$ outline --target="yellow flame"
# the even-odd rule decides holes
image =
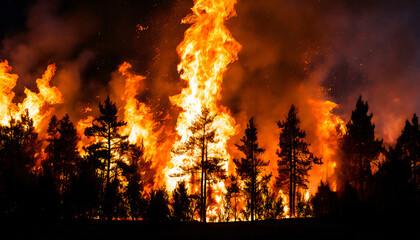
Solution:
[[[35,93],[25,87],[24,92],[26,96],[22,103],[16,104],[12,102],[15,94],[12,90],[16,85],[18,75],[11,73],[12,67],[9,66],[7,61],[0,61],[0,123],[3,125],[7,125],[11,117],[15,118],[19,118],[25,111],[27,109],[31,118],[33,119],[35,128],[39,131],[42,126],[46,126],[54,110],[51,106],[55,104],[62,103],[63,101],[61,92],[55,87],[51,87],[49,83],[55,73],[56,69],[55,64],[49,65],[42,77],[36,80],[36,82],[39,93]]]
[[[184,39],[178,46],[177,51],[181,59],[177,69],[181,78],[188,83],[188,87],[184,88],[180,94],[170,98],[172,104],[182,108],[182,111],[178,117],[176,129],[180,138],[174,145],[175,148],[183,145],[191,134],[189,128],[196,118],[201,112],[202,107],[208,107],[212,115],[216,115],[213,125],[217,129],[216,136],[216,143],[208,153],[215,152],[224,159],[230,159],[230,155],[227,151],[227,142],[229,138],[235,134],[237,128],[234,120],[226,107],[218,106],[217,102],[221,99],[221,86],[223,79],[223,74],[227,69],[228,65],[237,59],[237,55],[242,46],[233,38],[224,23],[227,19],[236,15],[234,7],[236,0],[194,0],[195,4],[191,11],[194,12],[183,19],[182,23],[193,24],[185,31]],[[166,170],[167,182],[167,186],[170,191],[175,187],[177,180],[170,176],[180,171],[179,167],[186,163],[191,163],[198,160],[186,155],[181,156],[173,155],[171,161]],[[220,193],[224,187],[223,182],[214,186],[216,192]],[[227,171],[227,162],[223,167]]]
[[[314,168],[310,173],[310,184],[309,189],[312,194],[315,193],[320,181],[329,182],[334,192],[336,189],[336,179],[334,176],[336,165],[335,158],[338,156],[334,156],[339,148],[338,142],[340,137],[346,133],[346,124],[337,114],[332,113],[333,109],[337,108],[339,104],[329,101],[316,101],[310,98],[308,102],[313,106],[314,114],[318,121],[317,122],[316,134],[318,138],[318,148],[313,150],[322,157],[323,165],[314,167]]]
[[[9,120],[12,113],[12,109],[10,109],[12,104],[12,100],[16,94],[11,90],[15,87],[18,78],[18,74],[11,74],[12,67],[8,65],[8,61],[0,61],[0,125],[7,125]]]

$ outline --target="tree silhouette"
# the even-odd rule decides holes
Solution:
[[[111,178],[115,179],[118,174],[118,164],[115,163],[120,160],[120,158],[127,150],[129,145],[128,142],[128,137],[119,133],[120,128],[126,125],[126,123],[122,121],[118,121],[117,116],[118,111],[116,105],[112,102],[108,96],[103,105],[99,102],[99,107],[101,116],[95,119],[91,126],[85,129],[85,135],[89,137],[94,137],[99,139],[99,141],[91,145],[89,149],[93,156],[100,160],[102,164],[101,168],[104,180],[105,178],[104,210],[105,215],[108,215],[112,210],[111,201],[111,193],[110,189]]]
[[[411,170],[411,181],[416,187],[418,190],[419,182],[418,175],[420,172],[420,129],[418,116],[414,113],[411,122],[406,120],[404,128],[401,135],[397,140],[396,149],[400,150],[402,155],[403,161],[407,161],[410,166]]]
[[[257,198],[261,197],[261,185],[263,177],[261,175],[267,165],[268,167],[268,161],[264,161],[261,157],[261,155],[265,150],[258,145],[257,129],[254,123],[253,116],[249,121],[247,125],[247,129],[245,131],[245,135],[241,139],[242,145],[235,144],[238,148],[245,156],[245,158],[237,159],[232,160],[235,164],[237,173],[245,183],[245,192],[249,201],[250,213],[251,217],[251,221],[255,221],[255,210],[256,206]],[[270,175],[268,178],[272,177]]]
[[[371,168],[371,164],[375,163],[379,155],[383,148],[382,145],[383,141],[375,138],[375,132],[374,134],[375,124],[371,122],[373,114],[368,114],[369,106],[368,108],[368,103],[363,101],[361,95],[356,104],[356,109],[352,113],[351,118],[347,125],[347,131],[341,142],[341,148],[344,154],[341,170],[341,174],[344,175],[344,180],[357,187],[361,196],[363,196],[366,188],[366,180],[372,176]]]
[[[147,209],[146,212],[146,220],[150,221],[151,222],[163,222],[169,219],[170,214],[169,207],[169,202],[167,193],[164,188],[159,189],[151,191]]]
[[[182,182],[178,182],[177,186],[173,192],[172,197],[173,195],[173,201],[172,205],[173,211],[173,216],[175,220],[180,221],[189,221],[191,220],[193,216],[193,212],[191,206],[192,206],[192,202],[189,195],[188,196],[188,192],[185,181],[180,181]]]
[[[225,195],[225,199],[224,214],[227,215],[223,217],[227,220],[231,219],[230,218],[230,215],[234,215],[233,216],[234,221],[237,221],[239,219],[238,212],[238,200],[240,193],[240,189],[238,179],[239,178],[234,175],[233,175],[229,177],[229,184],[228,184],[226,189],[227,191]]]
[[[52,116],[47,130],[48,138],[47,137],[48,144],[44,151],[47,153],[47,158],[43,163],[44,172],[48,171],[52,174],[53,180],[58,187],[58,190],[60,194],[60,201],[62,208],[65,204],[65,200],[64,197],[70,186],[72,178],[74,178],[76,173],[76,167],[80,159],[79,153],[77,149],[77,145],[79,138],[76,130],[67,113],[61,120],[58,120],[56,116]]]
[[[331,190],[328,181],[326,184],[322,181],[321,181],[316,193],[311,202],[313,207],[314,216],[319,217],[332,217],[337,216],[338,212],[338,197],[337,193]]]
[[[200,158],[200,161],[195,161],[191,166],[182,166],[181,168],[183,172],[179,174],[182,175],[191,174],[193,179],[195,174],[199,173],[201,175],[200,180],[200,185],[201,189],[200,194],[200,217],[202,222],[206,222],[207,197],[207,182],[212,183],[216,182],[220,179],[226,178],[225,172],[222,168],[224,159],[219,158],[215,152],[209,152],[209,145],[215,144],[217,143],[215,137],[217,129],[213,125],[215,116],[211,115],[209,108],[203,107],[200,115],[196,116],[196,121],[193,122],[189,128],[191,134],[185,144],[179,148],[172,151],[176,154],[182,154],[187,153],[195,157]]]
[[[261,206],[260,207],[256,209],[260,209],[259,213],[260,217],[260,219],[275,219],[280,218],[284,215],[284,210],[283,199],[275,194],[269,187],[268,184],[271,178],[271,175],[270,178],[266,177],[262,180],[261,203],[258,202],[257,206]]]
[[[34,198],[36,189],[36,175],[33,171],[37,160],[38,151],[40,146],[40,142],[37,138],[38,134],[35,130],[33,121],[29,116],[28,109],[17,119],[11,118],[9,125],[0,127],[0,189],[2,189],[0,196],[1,214],[5,216],[31,216],[38,208],[33,205],[37,202]]]
[[[150,170],[151,162],[145,159],[144,154],[143,146],[139,147],[140,146],[130,145],[128,154],[128,158],[129,164],[124,166],[124,170],[123,174],[126,178],[128,182],[125,193],[126,198],[128,202],[129,214],[133,220],[137,220],[141,217],[144,218],[144,213],[146,206],[145,200],[143,197],[143,177],[145,173],[145,170]]]
[[[100,197],[99,197],[103,188],[103,179],[99,178],[96,172],[98,168],[102,165],[100,161],[94,156],[88,152],[88,154],[84,157],[81,160],[76,166],[76,172],[74,178],[72,178],[70,188],[67,194],[66,198],[71,209],[73,209],[71,214],[76,218],[92,218],[96,217],[99,213]]]
[[[296,195],[298,188],[303,189],[307,189],[308,179],[308,172],[312,167],[313,164],[322,164],[321,160],[313,155],[308,148],[309,144],[305,142],[306,132],[300,129],[300,120],[297,115],[299,110],[292,104],[285,121],[278,121],[278,126],[281,130],[279,141],[279,150],[276,151],[279,158],[277,162],[278,168],[278,176],[276,179],[276,186],[283,189],[289,194],[289,203],[290,215],[291,217],[295,216],[295,211]]]
[[[408,212],[413,205],[413,201],[415,194],[415,186],[413,181],[412,183],[411,162],[407,157],[406,153],[398,143],[395,147],[390,147],[386,153],[386,159],[380,163],[378,171],[375,175],[375,187],[374,189],[378,200],[375,208],[384,213],[386,212],[388,216],[399,217],[406,215],[409,216]]]

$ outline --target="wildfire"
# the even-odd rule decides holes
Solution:
[[[344,121],[339,116],[332,113],[333,110],[339,106],[335,103],[330,101],[316,101],[311,98],[308,102],[313,107],[314,115],[317,119],[316,135],[318,139],[317,149],[313,149],[322,157],[323,165],[314,167],[314,168],[310,173],[310,177],[309,182],[312,184],[308,187],[312,194],[315,193],[318,185],[321,180],[325,182],[328,181],[333,191],[336,191],[336,179],[334,175],[336,166],[335,155],[338,149],[338,138],[346,133],[346,126]]]
[[[15,87],[18,78],[18,74],[11,74],[12,67],[8,65],[8,61],[0,61],[0,123],[3,125],[7,125],[10,118],[11,113],[12,109],[10,109],[12,104],[12,100],[16,94],[11,90]]]
[[[152,160],[152,165],[151,167],[157,170],[153,187],[158,188],[164,185],[164,169],[166,166],[166,160],[169,156],[169,150],[172,143],[170,140],[170,135],[163,126],[159,126],[155,121],[152,111],[145,103],[139,102],[136,98],[139,92],[140,84],[145,78],[144,76],[134,74],[129,71],[132,67],[129,63],[125,62],[119,67],[119,71],[125,79],[125,88],[124,93],[120,98],[125,101],[124,112],[124,120],[127,124],[123,130],[123,133],[129,136],[129,141],[131,144],[142,145],[144,149],[144,157]],[[167,139],[162,140],[162,134]]]
[[[192,24],[192,26],[185,32],[184,39],[177,48],[181,61],[178,66],[178,70],[181,78],[188,83],[188,87],[184,88],[180,94],[170,98],[172,104],[182,108],[182,111],[178,117],[176,129],[180,138],[174,145],[175,149],[185,143],[191,131],[188,129],[200,113],[203,107],[208,107],[212,115],[216,116],[213,123],[214,127],[217,129],[216,134],[217,144],[208,153],[218,153],[219,157],[230,160],[230,156],[226,149],[228,140],[236,131],[235,121],[226,107],[220,106],[216,103],[221,99],[221,86],[223,79],[223,74],[227,69],[228,65],[237,59],[237,55],[242,46],[233,38],[224,24],[225,21],[236,15],[234,7],[236,0],[194,0],[195,4],[191,11],[194,12],[183,19],[181,23]],[[173,178],[170,176],[179,172],[179,167],[183,165],[190,165],[197,160],[190,156],[184,155],[173,155],[166,172],[168,189],[173,189],[178,179]],[[217,186],[213,186],[216,195],[221,192],[224,187],[223,183],[219,183]],[[223,167],[227,171],[228,163]]]
[[[15,94],[12,90],[16,85],[18,75],[11,73],[12,67],[8,65],[8,61],[0,61],[0,111],[0,123],[3,125],[7,125],[11,117],[18,118],[28,109],[29,115],[33,120],[35,128],[39,131],[48,124],[48,122],[53,112],[52,105],[62,103],[63,101],[61,92],[55,86],[51,87],[49,83],[55,73],[56,69],[55,64],[49,65],[42,77],[36,80],[36,82],[39,93],[35,93],[25,87],[24,92],[26,96],[22,103],[16,104],[12,102]]]

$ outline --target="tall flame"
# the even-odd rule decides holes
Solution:
[[[166,166],[166,160],[169,156],[169,151],[171,143],[169,133],[165,132],[165,127],[158,125],[154,118],[152,110],[144,103],[137,100],[136,97],[139,93],[139,90],[141,83],[145,78],[144,76],[134,74],[129,71],[132,67],[129,63],[125,62],[119,67],[119,71],[125,79],[125,88],[124,93],[121,98],[125,102],[124,111],[124,121],[128,124],[123,128],[123,133],[129,135],[129,143],[143,146],[144,150],[144,157],[152,161],[151,167],[156,170],[156,176],[154,176],[154,188],[158,188],[164,185],[164,169]]]
[[[338,142],[340,137],[346,133],[346,126],[344,121],[339,116],[332,113],[333,110],[339,106],[335,103],[330,101],[316,101],[310,98],[308,101],[313,108],[314,115],[317,119],[316,132],[317,140],[318,144],[316,149],[312,150],[322,157],[323,164],[319,166],[314,166],[310,173],[309,181],[310,183],[309,190],[312,194],[316,192],[317,187],[321,180],[329,183],[333,191],[336,191],[337,187],[335,172],[335,169],[337,165],[336,161],[337,157],[335,154],[337,153],[339,147]]]
[[[15,93],[11,90],[15,87],[18,78],[18,74],[11,74],[12,67],[8,65],[8,61],[0,61],[0,125],[7,125],[13,110],[11,109],[12,105],[12,101],[15,95]]]
[[[188,87],[184,88],[180,94],[170,98],[172,104],[181,107],[182,111],[178,117],[176,129],[180,138],[174,145],[175,148],[183,145],[191,134],[189,128],[196,118],[201,112],[202,107],[208,107],[212,115],[216,115],[213,125],[217,129],[216,134],[217,144],[211,152],[216,152],[225,159],[230,159],[230,156],[226,149],[228,139],[235,134],[236,130],[235,121],[226,107],[218,106],[217,102],[221,99],[221,86],[223,79],[223,74],[227,69],[228,65],[236,60],[241,46],[233,37],[224,24],[225,21],[236,15],[234,7],[236,0],[194,0],[195,4],[191,11],[194,12],[183,19],[181,23],[192,24],[192,26],[185,31],[184,39],[177,48],[181,61],[178,66],[178,70],[181,78],[188,83]],[[179,167],[183,165],[185,160],[191,163],[198,160],[186,155],[179,156],[173,155],[166,172],[168,189],[174,189],[177,180],[170,176],[180,172]],[[220,190],[223,186],[221,182],[215,190]],[[227,162],[223,168],[227,171]]]
[[[39,129],[46,126],[53,112],[52,105],[62,103],[63,101],[61,92],[55,86],[51,87],[49,83],[55,73],[56,69],[55,64],[50,64],[42,77],[36,80],[36,82],[39,93],[32,92],[30,89],[25,88],[24,92],[26,96],[22,103],[16,104],[12,102],[15,94],[12,90],[16,85],[18,75],[11,73],[12,67],[9,66],[7,61],[0,61],[0,118],[0,123],[3,125],[7,125],[11,117],[15,118],[19,118],[27,109],[30,117],[34,120],[34,126],[39,132]]]

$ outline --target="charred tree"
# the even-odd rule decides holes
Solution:
[[[285,121],[279,121],[277,124],[281,131],[279,141],[279,150],[276,151],[279,158],[277,162],[278,168],[278,176],[276,179],[276,186],[282,189],[289,193],[289,203],[290,215],[291,217],[295,216],[296,194],[298,189],[307,189],[308,179],[308,172],[312,167],[313,164],[322,164],[321,159],[315,157],[313,153],[310,152],[308,148],[310,145],[305,141],[306,135],[305,131],[301,130],[300,125],[300,120],[297,115],[299,110],[292,104]]]
[[[127,124],[123,121],[118,121],[117,110],[116,104],[112,102],[108,96],[103,105],[99,102],[99,108],[101,116],[95,119],[91,126],[85,129],[85,135],[89,137],[94,137],[100,140],[90,146],[90,150],[93,154],[96,157],[103,163],[101,168],[105,174],[105,184],[104,207],[105,213],[113,207],[109,205],[111,198],[109,190],[112,177],[116,178],[118,165],[114,164],[119,160],[118,157],[123,155],[127,150],[129,145],[128,140],[128,136],[119,133],[120,128]],[[112,171],[114,171],[114,175],[110,176]]]
[[[352,113],[350,121],[347,124],[347,131],[341,142],[341,148],[344,154],[341,169],[341,174],[343,175],[345,182],[347,181],[358,189],[360,196],[363,196],[366,189],[366,181],[372,176],[371,165],[375,163],[378,158],[380,153],[383,149],[383,140],[379,140],[375,138],[375,124],[372,123],[373,114],[368,114],[369,108],[368,103],[363,101],[361,95],[356,104],[356,109]]]
[[[248,199],[250,209],[251,221],[255,221],[255,211],[257,199],[257,195],[261,195],[262,172],[263,172],[265,167],[268,166],[268,161],[264,161],[261,157],[265,150],[259,147],[258,142],[257,129],[254,123],[253,116],[249,121],[247,125],[247,129],[245,131],[245,135],[241,139],[242,144],[235,144],[238,148],[245,156],[244,158],[238,159],[233,160],[235,164],[237,173],[245,183],[245,193]]]

